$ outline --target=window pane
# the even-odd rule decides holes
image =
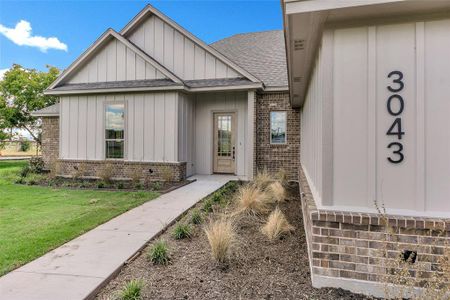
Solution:
[[[271,132],[271,143],[274,144],[282,144],[286,143],[286,112],[271,112],[270,115],[270,120],[271,124],[270,128]]]
[[[106,106],[106,116],[105,129],[106,133],[105,138],[108,139],[124,139],[124,123],[125,125],[124,116],[124,104],[111,104]]]
[[[106,141],[106,158],[113,159],[120,159],[124,157],[124,142],[122,141]]]

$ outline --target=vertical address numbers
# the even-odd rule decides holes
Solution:
[[[401,71],[391,71],[387,77],[392,80],[391,84],[387,86],[388,91],[392,93],[387,100],[386,104],[388,113],[393,117],[393,122],[390,126],[385,135],[393,136],[399,141],[392,142],[388,144],[387,148],[391,150],[392,152],[390,156],[386,158],[390,163],[395,164],[401,163],[404,160],[405,156],[403,152],[404,148],[402,142],[401,144],[402,136],[406,134],[402,128],[402,120],[401,116],[404,110],[405,106],[404,99],[398,93],[404,89],[403,74]]]

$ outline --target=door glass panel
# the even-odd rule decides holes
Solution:
[[[218,130],[217,135],[218,148],[217,146],[218,151],[217,155],[220,157],[232,157],[232,117],[229,115],[217,116],[217,125]]]

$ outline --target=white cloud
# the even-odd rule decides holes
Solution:
[[[4,74],[10,69],[0,69],[0,80],[2,80],[4,76]]]
[[[26,46],[35,47],[39,48],[42,52],[46,52],[49,49],[53,49],[67,51],[68,49],[67,45],[61,42],[58,38],[54,37],[31,36],[32,31],[31,24],[24,20],[22,20],[16,24],[15,28],[9,28],[4,26],[0,24],[0,33],[10,40],[16,44],[20,46]]]

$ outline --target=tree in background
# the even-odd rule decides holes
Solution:
[[[0,81],[0,133],[0,142],[2,139],[2,133],[5,134],[4,128],[14,128],[26,130],[32,136],[34,140],[40,144],[40,125],[36,118],[31,115],[32,112],[57,103],[57,97],[44,95],[43,91],[56,79],[60,72],[56,67],[47,66],[48,71],[44,72],[33,69],[26,69],[19,65],[15,64],[4,75],[3,80]]]

